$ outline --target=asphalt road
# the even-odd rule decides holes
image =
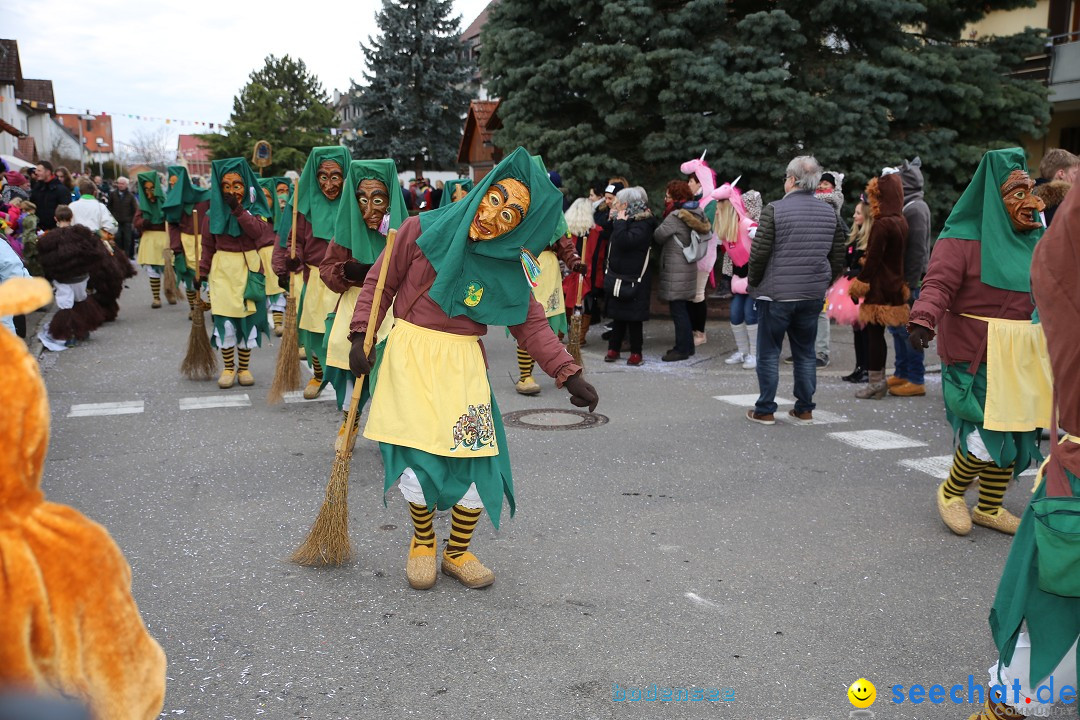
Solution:
[[[722,364],[734,343],[723,323],[709,323],[709,341],[691,361],[665,365],[658,358],[671,344],[670,320],[657,318],[646,327],[646,365],[604,364],[597,329],[583,352],[607,423],[580,430],[507,429],[520,511],[497,532],[483,519],[472,548],[499,578],[488,590],[468,590],[442,575],[433,591],[412,591],[403,579],[410,521],[396,488],[381,502],[382,467],[376,445],[361,438],[352,461],[350,520],[357,560],[342,569],[308,569],[286,561],[315,517],[329,476],[339,415],[331,402],[264,403],[277,347],[254,351],[255,387],[219,391],[214,383],[188,382],[177,372],[189,329],[183,304],[151,311],[144,276],[130,280],[119,319],[81,346],[42,358],[52,411],[52,440],[43,484],[50,499],[71,504],[109,529],[134,567],[134,593],[144,618],[169,657],[165,717],[206,718],[668,718],[843,718],[852,710],[845,689],[863,675],[878,686],[878,718],[968,717],[973,706],[890,704],[891,685],[984,682],[995,656],[986,621],[1010,538],[981,527],[958,539],[941,524],[933,505],[935,459],[952,453],[937,374],[930,377],[926,398],[856,401],[840,377],[854,364],[849,330],[833,328],[833,364],[820,375],[817,402],[831,424],[761,427],[744,420],[745,404],[715,397],[757,394],[755,374]],[[502,410],[571,409],[566,394],[542,376],[540,397],[524,398],[513,391],[514,346],[499,327],[487,335],[492,382]],[[660,687],[730,688],[730,700],[718,702],[615,701],[612,697],[654,684]],[[857,448],[831,435],[868,430],[895,432],[912,447],[874,450]],[[142,401],[141,413],[68,417],[74,405]],[[233,407],[180,410],[181,398],[226,398],[242,404]],[[1029,476],[1007,494],[1006,506],[1019,514],[1032,484]],[[791,368],[784,367],[780,395],[791,399]],[[448,534],[449,516],[441,512],[435,527],[441,540]]]

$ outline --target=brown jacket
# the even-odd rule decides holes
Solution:
[[[274,243],[276,238],[272,227],[260,218],[254,216],[241,206],[232,212],[241,226],[242,234],[236,237],[226,234],[212,234],[209,230],[209,215],[202,217],[200,233],[202,255],[199,265],[199,276],[204,278],[209,276],[213,255],[219,250],[229,252],[244,252],[261,248]],[[267,272],[260,264],[259,272]]]

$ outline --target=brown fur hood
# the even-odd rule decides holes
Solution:
[[[1034,194],[1042,199],[1048,208],[1053,208],[1061,204],[1071,187],[1070,183],[1060,180],[1055,180],[1037,185],[1034,189]]]
[[[700,209],[691,210],[683,208],[678,210],[676,214],[690,229],[700,234],[704,234],[709,232],[711,228],[710,222],[706,219]]]
[[[890,216],[902,216],[904,198],[901,179],[897,172],[887,175],[872,179],[867,187],[868,200],[875,220]]]

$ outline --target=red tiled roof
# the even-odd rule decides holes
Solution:
[[[498,0],[492,0],[469,26],[462,32],[461,37],[462,42],[466,42],[476,37],[480,34],[481,30],[486,23],[490,12],[493,6]]]
[[[17,41],[13,39],[0,39],[0,84],[13,84],[18,91],[23,86],[23,79]]]
[[[17,92],[16,97],[21,100],[25,108],[49,112],[55,115],[55,105],[53,85],[51,80],[25,79],[21,91]],[[36,108],[29,103],[38,103]]]
[[[489,125],[498,108],[500,100],[472,100],[470,105],[461,142],[459,146],[458,162],[468,164],[470,160],[469,153],[473,143],[473,138],[478,134],[481,143],[490,143],[493,129]]]
[[[98,152],[109,153],[114,152],[111,120],[111,116],[104,114],[96,116],[89,120],[83,120],[80,115],[59,113],[56,117],[66,129],[76,137],[79,137],[79,127],[82,123],[82,132],[85,148],[90,152]]]

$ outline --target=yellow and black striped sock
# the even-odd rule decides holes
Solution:
[[[221,351],[225,370],[230,371],[234,370],[235,358],[235,347],[231,347],[227,348],[222,348]]]
[[[280,328],[283,326],[284,316],[284,312],[275,310],[272,311],[273,323],[275,328]]]
[[[197,300],[198,295],[196,291],[192,289],[188,289],[186,292],[186,296],[191,309],[195,309],[196,298]]]
[[[467,551],[475,528],[483,510],[482,508],[472,509],[457,504],[452,507],[452,517],[451,534],[447,544],[445,552],[447,556],[453,559],[457,559]]]
[[[433,528],[433,519],[435,514],[435,510],[428,510],[426,506],[409,502],[410,513],[414,527],[414,537],[417,545],[435,548],[435,536]]]
[[[250,348],[240,348],[238,351],[238,370],[242,372],[249,369],[251,350]]]
[[[520,381],[532,376],[534,362],[528,352],[519,347],[517,350],[517,360],[519,368]]]
[[[156,301],[160,301],[161,297],[161,278],[150,277],[149,280],[151,288],[153,299]]]
[[[991,464],[977,459],[969,453],[965,455],[962,449],[958,447],[955,454],[948,478],[944,487],[943,493],[946,499],[963,496],[965,491],[980,473]]]
[[[309,353],[309,357],[312,367],[315,380],[321,382],[323,378],[323,369],[317,356],[312,353]]]
[[[979,495],[977,507],[980,511],[989,514],[996,514],[997,510],[1001,508],[1004,496],[1009,482],[1013,474],[1013,465],[1003,469],[992,464],[979,473]]]

